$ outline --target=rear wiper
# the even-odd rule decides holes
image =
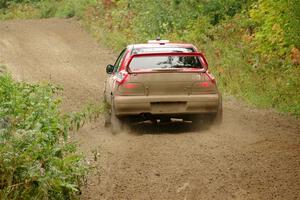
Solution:
[[[196,66],[192,66],[178,65],[173,65],[172,68],[184,68],[189,69],[187,68],[196,69],[202,69]]]
[[[175,70],[180,71],[184,71],[189,72],[187,71],[198,72],[206,72],[206,69],[205,68],[201,68],[193,66],[192,68],[192,66],[188,67],[180,66],[173,66],[174,72]]]

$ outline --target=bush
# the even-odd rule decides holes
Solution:
[[[12,80],[11,76],[5,74],[0,76],[0,199],[73,199],[78,193],[80,184],[86,169],[84,165],[82,157],[75,153],[76,147],[67,141],[68,136],[68,132],[71,127],[71,119],[61,114],[58,109],[59,100],[52,98],[58,88],[51,85],[33,85],[25,83],[19,83]]]
[[[83,17],[85,11],[89,6],[93,6],[97,4],[97,1],[95,0],[76,0],[78,1],[70,0],[64,0],[58,8],[57,12],[54,16],[68,18],[73,17],[75,16],[79,18]]]
[[[276,1],[272,0],[260,0],[256,3],[254,3],[250,12],[251,19],[256,23],[255,44],[257,46],[255,50],[263,55],[268,59],[275,57],[284,58],[289,57],[292,47],[300,48],[300,38],[299,34],[300,16],[300,2],[297,0],[293,0],[289,1],[281,0]]]
[[[39,11],[36,6],[37,5],[19,4],[11,4],[10,6],[9,4],[9,9],[0,9],[0,20],[17,19],[30,19],[39,17]]]
[[[84,16],[84,14],[88,7],[97,5],[97,0],[75,0],[77,1],[69,0],[0,0],[0,19],[18,19],[39,18],[43,18],[58,17],[67,18],[76,17],[80,18]]]

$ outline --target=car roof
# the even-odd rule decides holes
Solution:
[[[193,48],[197,49],[193,46],[195,45],[190,44],[180,43],[160,43],[162,44],[158,43],[146,43],[144,44],[134,44],[128,45],[128,48],[132,49],[145,48],[151,48],[155,47],[153,48],[166,47],[174,47],[189,48]]]
[[[190,52],[198,52],[197,48],[191,44],[173,43],[148,43],[146,44],[132,44],[127,46],[127,48],[131,53],[132,54],[136,54],[145,53],[148,51],[150,51],[147,53],[153,52],[151,53],[157,52],[155,53],[166,52],[172,52],[176,51],[189,52],[188,48],[189,49],[193,50]],[[186,50],[181,50],[181,49],[185,49]],[[150,50],[147,50],[145,49],[149,49]]]

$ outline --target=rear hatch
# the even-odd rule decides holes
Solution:
[[[141,73],[131,74],[128,79],[125,85],[130,83],[132,84],[134,83],[141,86],[144,92],[142,95],[148,95],[146,96],[157,95],[191,95],[193,92],[193,86],[197,83],[203,82],[207,80],[203,73],[193,73],[171,72],[162,72],[158,73]],[[132,92],[134,95],[134,89],[139,89],[139,87],[135,87],[137,88],[132,88]],[[202,88],[204,92],[206,88]]]
[[[139,95],[154,96],[177,95],[193,95],[205,93],[216,93],[216,88],[213,80],[206,71],[207,69],[207,64],[202,54],[196,53],[161,53],[159,54],[141,54],[133,55],[127,66],[128,75],[126,75],[125,81],[119,86],[118,91],[119,95]]]

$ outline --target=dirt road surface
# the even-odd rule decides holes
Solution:
[[[188,124],[172,124],[161,126],[157,128],[148,124],[136,126],[132,130],[113,135],[103,127],[103,118],[85,126],[74,136],[81,150],[87,157],[87,162],[93,167],[88,175],[86,186],[82,188],[82,199],[127,199],[142,200],[146,199],[181,200],[215,199],[220,200],[239,199],[267,200],[271,199],[294,200],[300,199],[300,121],[290,117],[282,116],[271,111],[255,109],[244,105],[233,99],[226,98],[224,108],[224,123],[219,127],[207,130],[195,129]],[[89,102],[96,103],[101,101],[103,84],[106,64],[112,63],[116,56],[111,51],[100,46],[82,29],[76,21],[68,20],[49,19],[48,20],[9,21],[0,23],[0,63],[5,64],[16,79],[29,82],[51,82],[64,87],[62,108],[67,111],[78,110]]]

